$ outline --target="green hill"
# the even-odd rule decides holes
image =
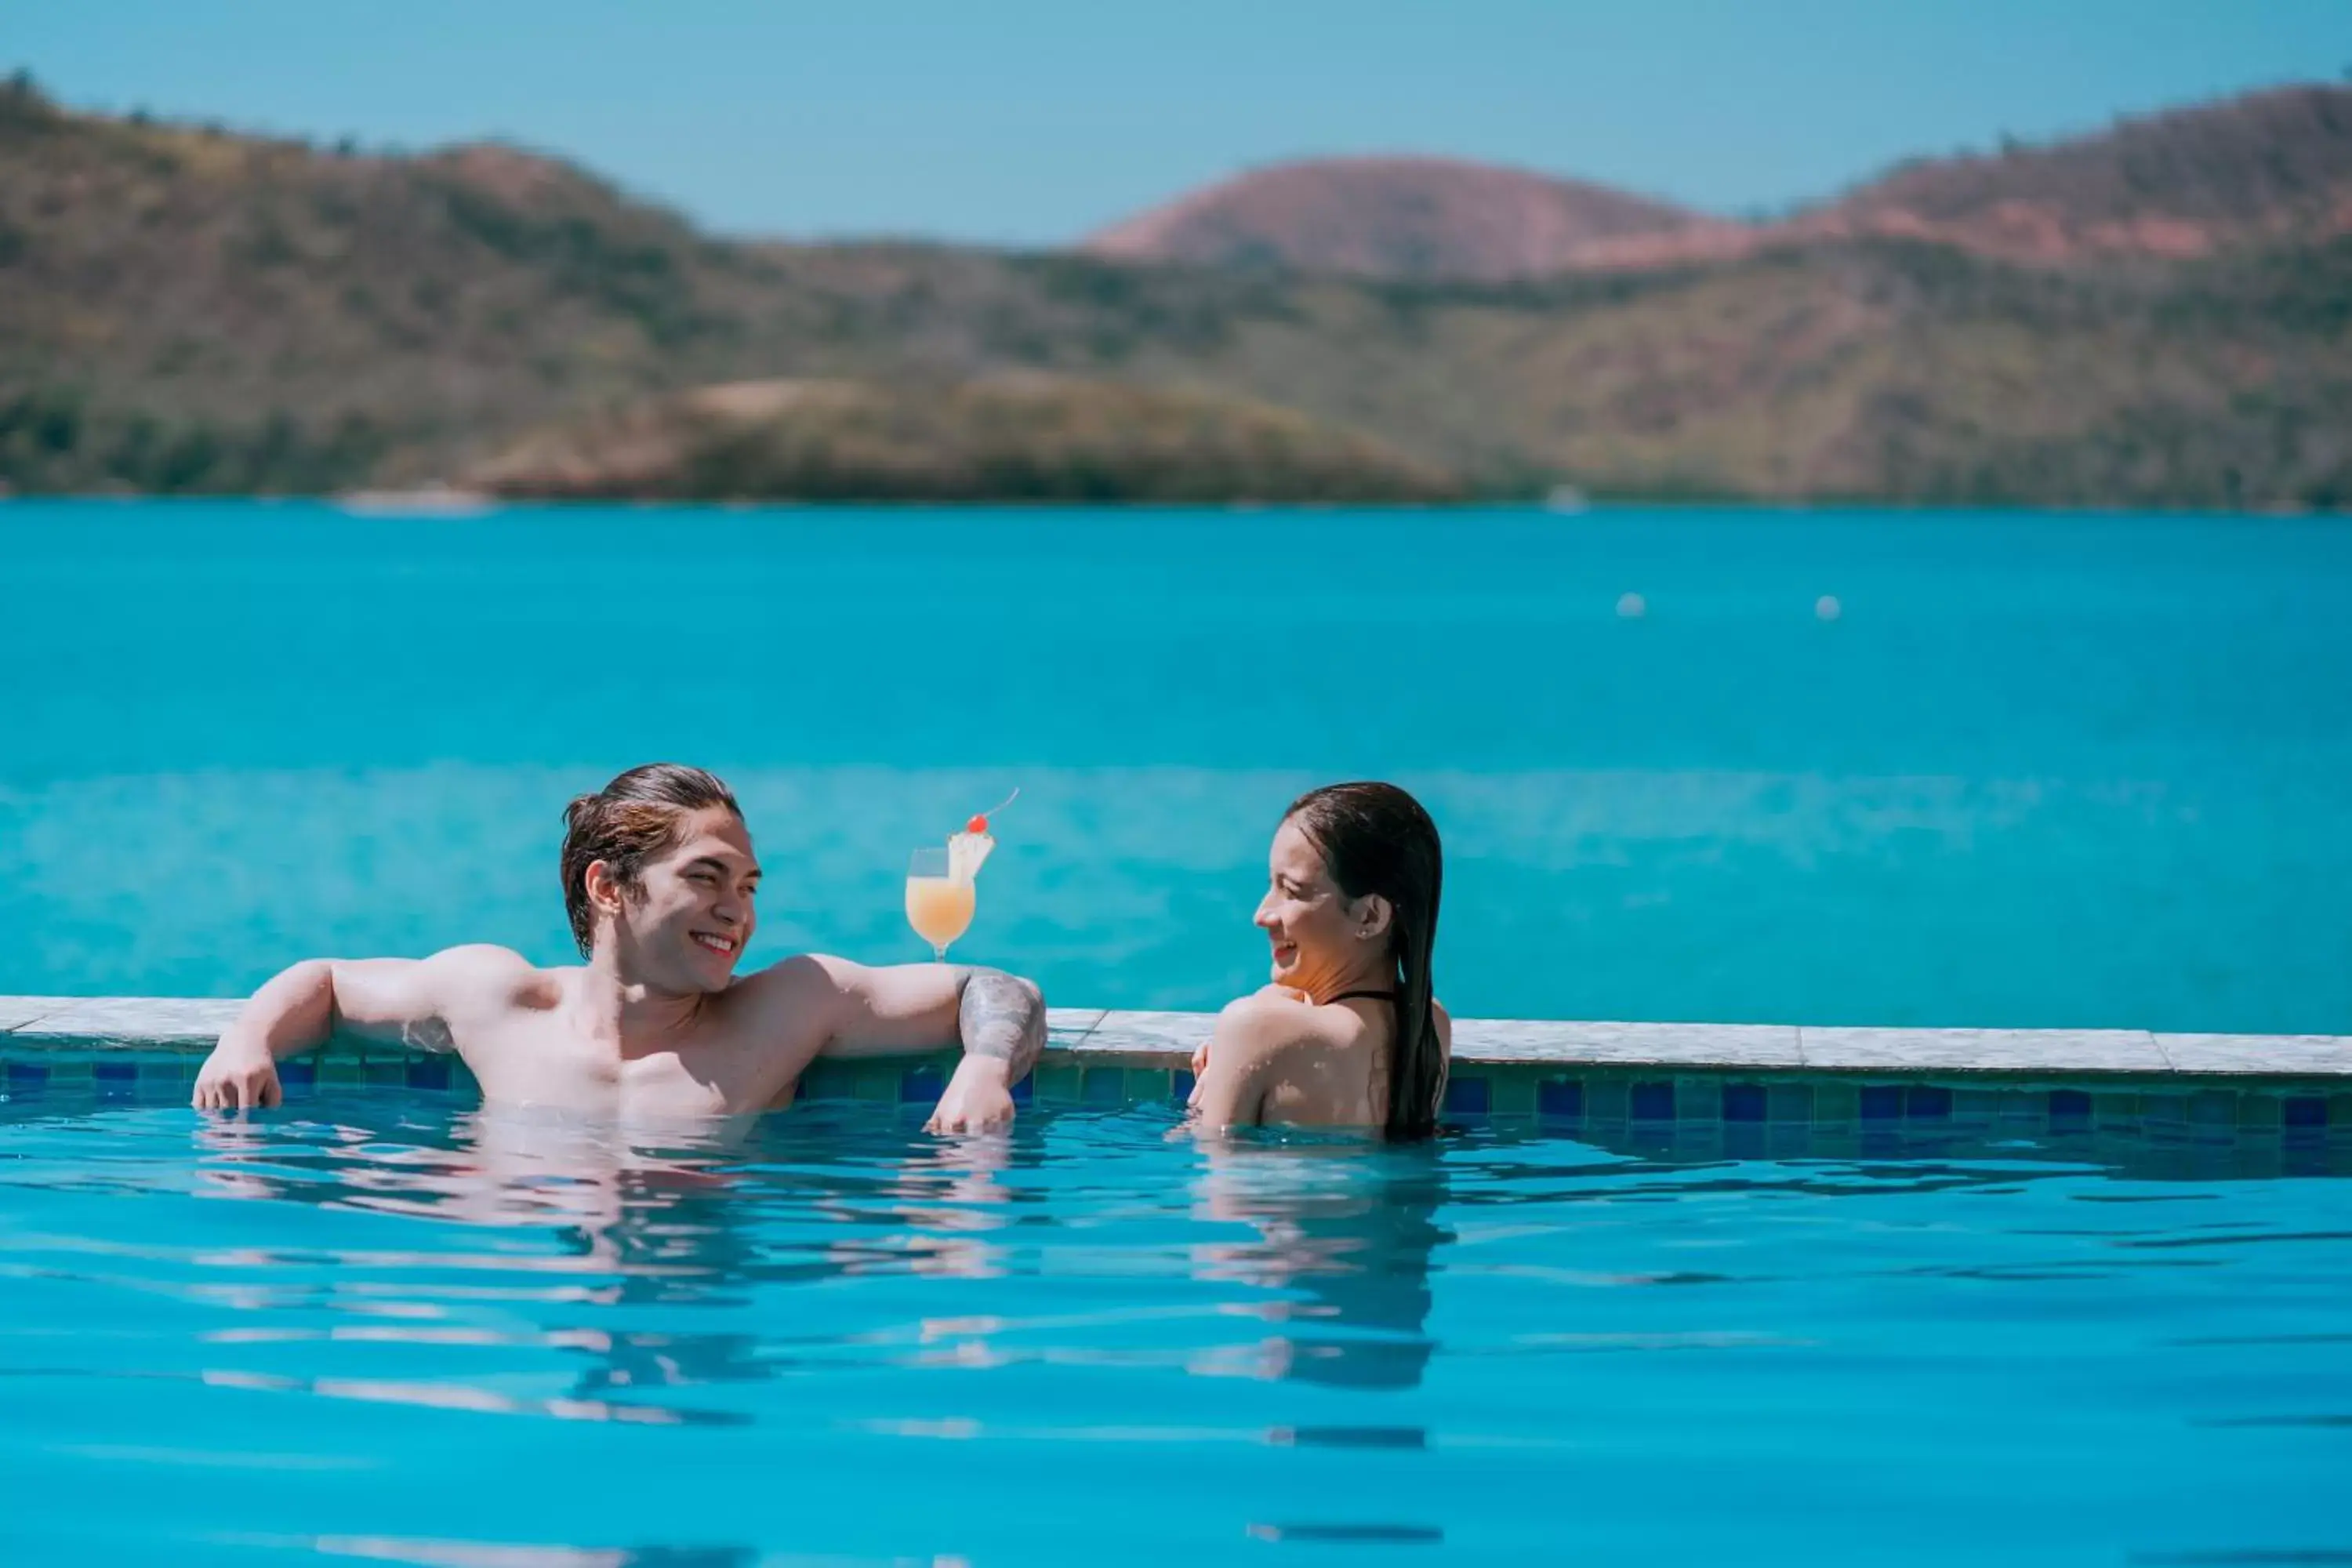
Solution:
[[[1034,418],[1037,432],[992,437],[997,452],[1091,452],[1054,484],[1115,450],[1150,463],[1209,464],[1223,486],[1257,471],[1228,458],[1279,427],[1328,493],[1533,493],[1561,481],[1598,493],[2117,504],[2344,505],[2352,490],[2352,244],[2323,224],[2179,260],[2136,254],[2039,269],[1919,239],[1798,237],[1740,258],[1508,285],[1402,284],[919,247],[754,245],[718,241],[562,162],[491,145],[394,158],[65,111],[22,85],[0,91],[0,481],[19,489],[321,490],[465,479],[529,441],[561,443],[716,384],[779,380],[859,383],[872,402],[821,439],[846,441],[886,404],[905,422],[899,453],[944,440],[941,472],[1003,473],[955,444],[958,421]],[[821,455],[760,470],[782,492],[876,494],[996,493],[987,481],[923,489],[899,457],[866,472]],[[1179,406],[1221,431],[1195,448],[1165,438]],[[1002,396],[1015,372],[1061,377],[1053,398]],[[2221,123],[2260,135],[2276,117],[2233,116]]]
[[[493,494],[560,499],[616,498],[1102,501],[1438,501],[1462,499],[1458,480],[1365,437],[1320,426],[1295,413],[1224,396],[1026,374],[951,384],[884,386],[841,381],[764,381],[702,388],[541,430],[460,477],[467,488]]]

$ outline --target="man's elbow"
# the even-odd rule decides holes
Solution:
[[[1041,985],[1031,978],[992,967],[979,966],[968,972],[963,993],[969,998],[975,984],[983,989],[992,1002],[1019,1006],[1042,1017],[1045,1005]]]
[[[977,969],[967,973],[959,1011],[959,1033],[966,1054],[1004,1058],[1019,1072],[1025,1071],[1042,1049],[1046,1039],[1046,1021],[1042,989],[1033,981],[992,969]]]
[[[1017,998],[1023,1014],[1024,1035],[1031,1052],[1041,1048],[1046,1037],[1046,1005],[1042,988],[1034,980],[1023,976],[1007,974],[1006,979]]]
[[[295,963],[280,971],[267,983],[267,987],[292,989],[310,989],[331,983],[335,960],[329,958],[310,958]]]
[[[336,960],[315,957],[289,965],[274,976],[251,996],[247,1006],[257,1005],[278,1011],[299,1011],[318,1007],[331,1008],[333,1002]]]

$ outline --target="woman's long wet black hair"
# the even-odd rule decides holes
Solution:
[[[1376,894],[1391,904],[1390,949],[1394,966],[1395,1023],[1385,1131],[1392,1138],[1423,1138],[1433,1131],[1446,1068],[1435,1025],[1432,961],[1442,893],[1442,848],[1437,829],[1425,810],[1408,793],[1388,783],[1355,782],[1324,786],[1298,797],[1285,814],[1317,846],[1334,881],[1350,900]]]

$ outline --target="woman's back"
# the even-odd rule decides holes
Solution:
[[[1272,1124],[1382,1127],[1389,1120],[1391,1065],[1397,1025],[1393,1000],[1386,995],[1354,995],[1318,1005],[1302,993],[1273,984],[1223,1010],[1211,1041],[1196,1062],[1198,1079],[1190,1106],[1205,1126]],[[1441,1058],[1450,1058],[1450,1021],[1442,1008],[1433,1008]]]

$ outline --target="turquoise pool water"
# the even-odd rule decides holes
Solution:
[[[518,510],[467,521],[355,519],[315,503],[14,502],[1,505],[0,992],[235,993],[314,951],[410,952],[489,938],[552,962],[569,952],[552,872],[562,800],[653,755],[706,761],[739,785],[772,872],[757,959],[803,946],[915,958],[898,886],[908,851],[1019,784],[965,953],[1031,970],[1066,1004],[1212,1007],[1263,976],[1263,947],[1249,925],[1273,816],[1298,786],[1342,775],[1394,775],[1432,804],[1451,851],[1440,988],[1458,1014],[1507,1016],[2352,1032],[2352,527],[2338,520],[1706,510],[1545,513]]]
[[[484,1568],[749,1568],[752,1564],[1667,1561],[1832,1563],[2322,1563],[2352,1557],[2341,1484],[2352,1458],[2352,1259],[2341,1140],[2212,1130],[2005,1137],[1888,1128],[1859,1148],[1742,1158],[1667,1136],[1577,1141],[1475,1122],[1433,1149],[1171,1143],[1167,1109],[1033,1113],[1003,1143],[940,1143],[888,1108],[832,1104],[764,1121],[739,1142],[646,1148],[584,1128],[482,1117],[446,1093],[298,1085],[289,1108],[245,1124],[205,1123],[140,1089],[16,1084],[0,1110],[0,1534],[10,1563],[243,1564],[355,1560]]]

